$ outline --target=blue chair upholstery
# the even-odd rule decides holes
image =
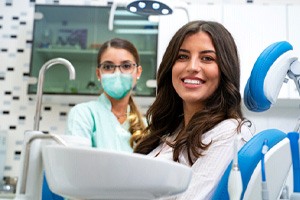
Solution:
[[[275,62],[280,56],[293,49],[292,45],[285,41],[281,41],[272,44],[265,49],[259,56],[254,65],[244,90],[244,103],[247,108],[251,111],[258,112],[262,112],[268,110],[272,104],[265,94],[264,87],[264,82],[268,72],[271,67],[276,65]],[[243,199],[246,190],[252,174],[256,167],[259,162],[260,162],[262,153],[261,152],[262,146],[264,141],[268,139],[268,145],[270,149],[287,137],[287,134],[279,130],[275,129],[268,129],[257,134],[248,142],[246,143],[238,153],[238,162],[242,178],[243,188],[241,199]],[[232,162],[228,167],[223,176],[218,186],[214,195],[213,200],[229,200],[228,187],[228,180],[231,169]],[[279,65],[275,67],[282,67]],[[281,74],[285,76],[287,74]]]
[[[44,175],[43,181],[42,192],[42,200],[64,200],[64,198],[56,194],[55,194],[51,191],[47,182],[45,174]]]
[[[246,84],[244,91],[244,103],[247,108],[252,111],[256,112],[260,112],[268,110],[271,106],[271,102],[267,98],[264,93],[264,81],[268,71],[277,58],[286,52],[293,49],[292,45],[285,41],[284,41],[274,43],[266,48],[260,55],[256,61],[252,70],[249,78]]]
[[[283,41],[274,43],[269,46],[261,53],[256,62],[252,70],[244,91],[244,102],[247,108],[252,111],[256,112],[260,112],[270,109],[271,103],[265,95],[264,86],[264,82],[268,72],[271,67],[273,67],[274,62],[282,55],[288,51],[293,50],[292,45],[286,41]],[[296,199],[300,199],[300,173],[299,150],[299,132],[291,132],[286,135],[289,138],[291,151],[293,171],[293,178],[294,188],[293,192],[299,195]],[[287,56],[284,60],[288,70],[292,70],[291,66],[294,61],[299,62],[297,57],[291,61]],[[288,75],[290,79],[294,79],[294,71],[287,71],[286,74],[282,72],[282,76]],[[295,81],[298,91],[300,94],[298,78],[293,81]],[[284,68],[284,64],[282,63],[276,67]],[[274,83],[279,83],[275,77]],[[273,72],[272,77],[275,76]],[[289,73],[293,74],[292,77]],[[295,65],[298,67],[300,65]],[[299,75],[296,73],[297,77]]]
[[[242,177],[243,188],[242,197],[243,197],[249,181],[254,170],[261,159],[261,149],[264,141],[268,139],[268,144],[269,148],[271,148],[286,137],[285,133],[279,130],[275,129],[268,129],[257,134],[248,142],[244,145],[238,153],[238,162]],[[231,169],[231,163],[226,170],[216,190],[212,200],[229,200],[228,187],[228,180]]]
[[[294,185],[293,192],[298,193],[300,193],[300,166],[299,157],[300,159],[299,150],[299,133],[297,132],[289,132],[288,135],[288,137],[290,141],[291,152],[293,165],[293,181]]]

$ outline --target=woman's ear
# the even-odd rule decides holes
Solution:
[[[137,79],[139,79],[142,73],[142,66],[138,66],[137,69],[137,71],[136,75]]]
[[[99,82],[101,80],[101,76],[100,69],[98,68],[96,68],[96,75],[98,79]]]

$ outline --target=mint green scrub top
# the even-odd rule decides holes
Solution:
[[[70,135],[74,135],[81,136],[85,137],[91,140],[92,147],[109,150],[120,151],[133,152],[129,142],[131,135],[129,131],[130,125],[128,119],[121,125],[115,115],[111,111],[111,103],[107,97],[102,93],[97,100],[88,102],[81,103],[74,106],[70,111],[68,115],[67,129],[66,133]]]

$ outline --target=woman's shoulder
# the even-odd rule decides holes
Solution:
[[[243,140],[248,141],[254,134],[251,129],[250,124],[241,120],[231,118],[223,121],[216,125],[211,131],[215,137],[213,138],[220,138],[218,139],[231,137],[237,133],[240,134],[243,139]],[[239,126],[241,122],[240,130],[239,131]]]
[[[92,110],[96,107],[97,107],[99,103],[97,102],[99,101],[93,100],[91,101],[79,103],[72,107],[70,111],[73,112],[77,111]]]
[[[241,129],[248,128],[246,127],[250,128],[251,126],[251,123],[246,120],[242,121],[244,120],[238,119],[231,118],[224,120],[220,122],[220,123],[216,125],[216,128],[221,128],[225,127],[232,128],[236,128],[240,125],[241,125]],[[251,131],[250,129],[248,130]]]
[[[240,121],[236,119],[230,118],[231,119],[227,119],[220,122],[220,123],[215,126],[215,128],[219,129],[222,128],[226,127],[229,128],[237,128],[237,125],[238,127]]]

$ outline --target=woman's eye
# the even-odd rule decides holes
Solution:
[[[114,65],[110,64],[105,64],[104,67],[104,69],[109,70],[113,69],[114,67]]]
[[[209,62],[210,61],[214,61],[215,59],[213,57],[209,56],[205,56],[201,58],[203,59],[201,60]]]
[[[131,64],[127,63],[120,66],[124,69],[130,69],[131,68]]]
[[[188,59],[188,56],[187,55],[183,55],[181,54],[177,56],[177,60],[184,60]]]

